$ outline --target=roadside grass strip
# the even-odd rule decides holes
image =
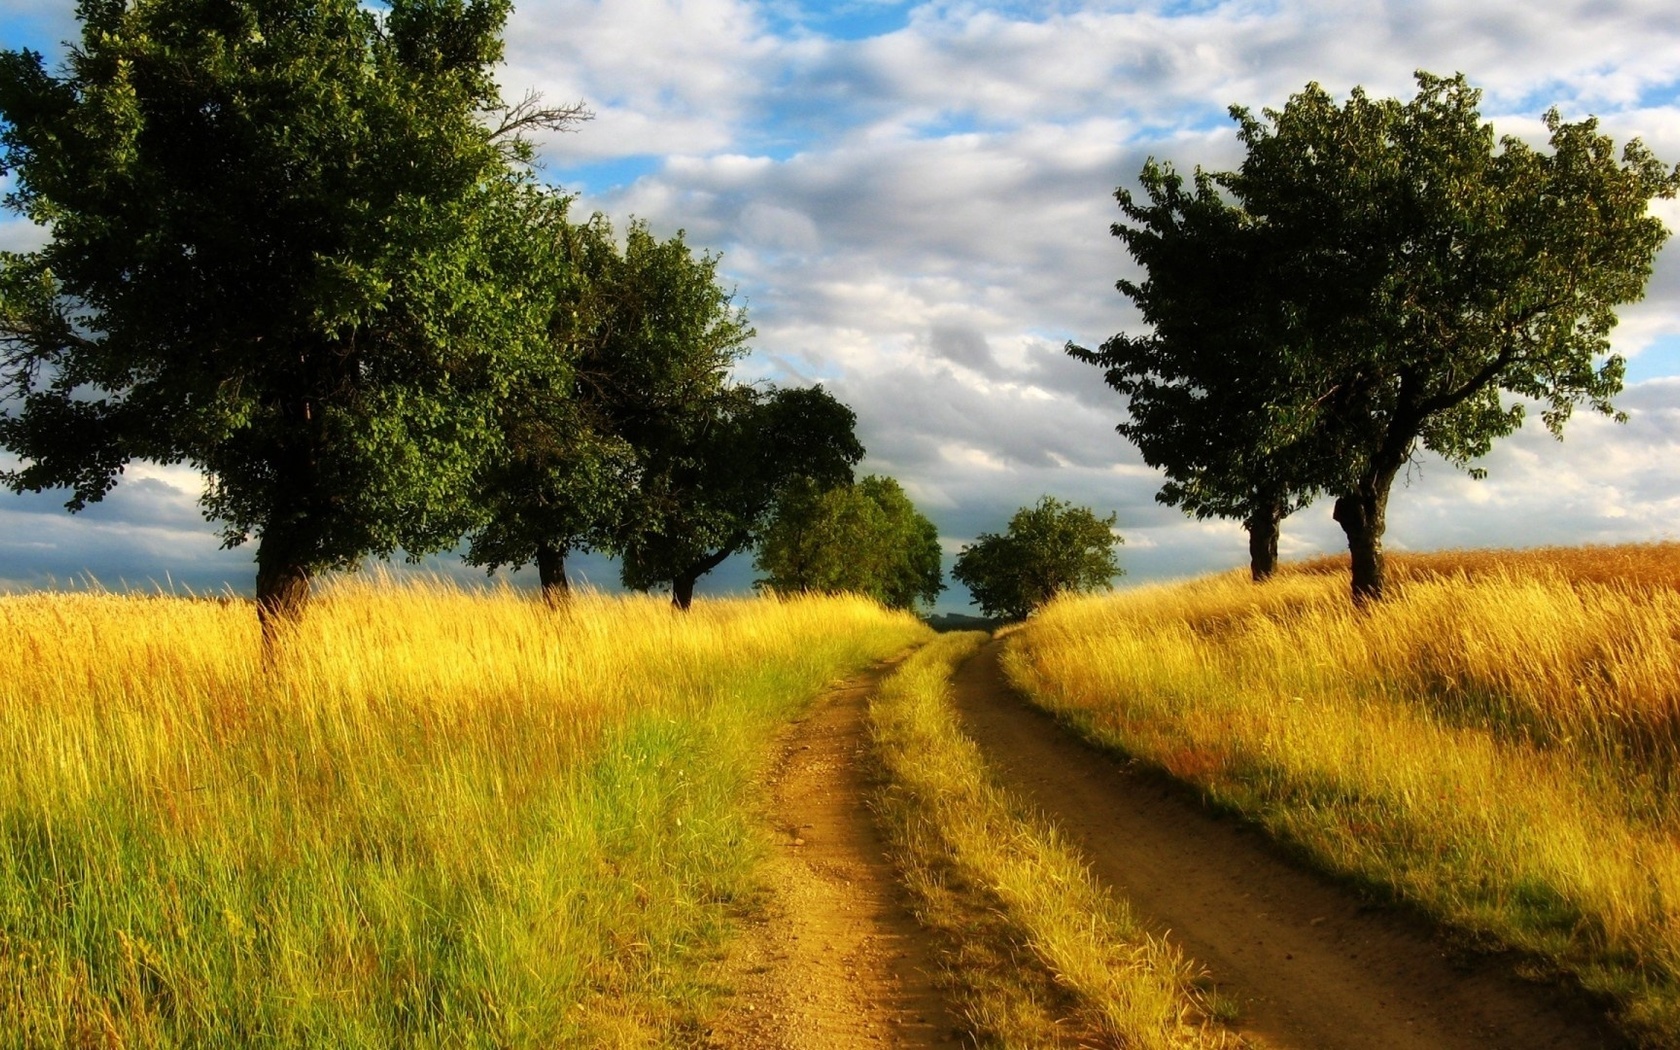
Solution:
[[[916,900],[917,917],[945,941],[945,980],[978,1043],[994,1047],[1110,1046],[1156,1050],[1160,1048],[1237,1046],[1233,1035],[1207,1018],[1214,1005],[1198,986],[1198,974],[1176,949],[1142,930],[1124,903],[1097,884],[1074,850],[1055,829],[993,783],[976,745],[961,732],[950,702],[949,679],[954,667],[976,651],[988,636],[980,633],[945,635],[916,652],[884,684],[871,706],[869,730],[884,780],[875,800],[897,865]]]
[[[1053,604],[1012,636],[1002,662],[1011,682],[1088,737],[1200,788],[1213,803],[1245,815],[1326,869],[1427,911],[1480,943],[1518,948],[1533,976],[1567,975],[1616,1006],[1621,1026],[1644,1047],[1680,1047],[1680,650],[1680,548],[1670,545],[1619,554],[1618,549],[1469,556],[1457,567],[1449,554],[1399,563],[1392,597],[1362,614],[1350,608],[1343,574],[1296,569],[1259,588],[1234,574]],[[1651,577],[1599,572],[1602,565],[1658,563]]]
[[[776,729],[830,682],[929,635],[914,619],[856,599],[701,601],[685,616],[660,599],[577,596],[562,612],[508,591],[352,582],[329,588],[266,671],[249,603],[106,595],[39,595],[0,599],[0,878],[0,1045],[11,1047],[627,1047],[692,1044],[719,994],[712,965],[736,911],[753,899],[756,862],[768,846],[748,803]]]

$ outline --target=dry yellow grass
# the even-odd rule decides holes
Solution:
[[[1477,549],[1395,554],[1388,555],[1388,573],[1398,582],[1444,576],[1482,576],[1503,571],[1556,573],[1573,582],[1680,589],[1680,542],[1668,541],[1648,544],[1594,545],[1516,549]],[[1345,554],[1280,565],[1280,575],[1337,575],[1346,580],[1349,560]]]
[[[1392,599],[1363,615],[1349,607],[1344,575],[1323,563],[1294,568],[1261,588],[1235,574],[1053,605],[1016,635],[1005,663],[1013,679],[1038,701],[1065,714],[1092,736],[1156,764],[1301,845],[1323,865],[1416,902],[1452,923],[1530,951],[1618,1002],[1628,1029],[1655,1047],[1680,1043],[1680,737],[1680,545],[1563,551],[1450,553],[1395,559]]]
[[[705,959],[721,933],[730,901],[749,887],[759,837],[739,803],[776,724],[832,678],[926,636],[922,625],[866,602],[840,599],[701,603],[685,617],[658,600],[581,596],[562,614],[506,591],[465,593],[437,584],[401,587],[352,582],[331,589],[264,672],[255,619],[246,603],[90,595],[36,595],[0,599],[0,1042],[9,1046],[632,1046],[666,1042],[703,1007]]]

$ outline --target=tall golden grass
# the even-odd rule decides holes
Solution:
[[[579,596],[559,614],[509,591],[466,593],[437,583],[403,586],[351,582],[329,590],[265,669],[255,619],[247,603],[97,595],[35,595],[0,599],[0,1011],[0,1044],[11,1046],[631,1046],[664,1041],[705,1008],[704,962],[750,876],[760,840],[741,798],[775,725],[832,678],[925,636],[921,624],[866,602],[844,599],[706,602],[682,616],[659,600]]]
[[[1680,589],[1680,542],[1670,541],[1645,544],[1591,545],[1513,549],[1461,549],[1388,555],[1388,572],[1397,582],[1447,576],[1483,576],[1500,572],[1537,570],[1560,575],[1574,582],[1637,586],[1646,589],[1659,588]],[[1346,580],[1349,560],[1344,553],[1279,566],[1281,575],[1337,575]]]
[[[1260,588],[1233,574],[1053,605],[1018,633],[1004,663],[1013,679],[1039,702],[1066,715],[1092,737],[1158,765],[1301,846],[1321,864],[1427,908],[1451,923],[1525,950],[1615,1001],[1629,1030],[1652,1046],[1680,1046],[1680,672],[1680,545],[1447,554],[1394,558],[1391,599],[1363,614],[1350,607],[1343,572],[1328,562],[1292,568]]]

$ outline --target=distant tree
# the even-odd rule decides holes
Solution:
[[[1082,593],[1107,588],[1115,577],[1123,574],[1112,548],[1123,541],[1113,530],[1117,515],[1099,518],[1091,510],[1046,496],[1035,505],[1015,512],[1004,534],[983,534],[959,553],[952,576],[967,587],[985,614],[1019,621],[1060,593]]]
[[[1172,168],[1149,160],[1139,178],[1149,202],[1141,204],[1123,187],[1114,194],[1130,224],[1111,227],[1147,275],[1141,283],[1122,278],[1116,286],[1136,304],[1151,332],[1141,336],[1117,334],[1095,351],[1068,343],[1069,355],[1104,369],[1107,383],[1128,399],[1128,418],[1115,428],[1138,447],[1145,461],[1168,476],[1156,499],[1200,518],[1219,517],[1239,520],[1248,532],[1252,578],[1259,583],[1275,572],[1281,521],[1310,502],[1320,487],[1312,407],[1301,400],[1315,386],[1300,373],[1311,365],[1291,342],[1283,306],[1288,301],[1266,256],[1267,241],[1243,210],[1221,195],[1214,176],[1197,168],[1192,190]]]
[[[695,428],[694,440],[688,444],[663,443],[646,462],[637,499],[640,519],[630,522],[623,546],[622,579],[626,586],[642,590],[669,584],[676,607],[689,608],[697,580],[734,554],[754,546],[780,496],[795,482],[808,481],[822,488],[848,484],[864,450],[855,435],[855,414],[820,387],[762,391],[748,385],[726,389],[716,403],[718,411]]]
[[[536,346],[548,313],[524,288],[531,274],[541,283],[550,261],[525,225],[532,188],[515,173],[530,151],[518,138],[521,128],[562,125],[582,111],[502,106],[493,77],[508,0],[393,0],[378,12],[354,0],[87,0],[79,8],[83,36],[56,77],[33,51],[0,53],[0,162],[17,180],[7,205],[49,231],[40,251],[0,255],[0,371],[8,401],[0,441],[23,461],[3,479],[15,491],[68,487],[72,511],[103,497],[131,458],[190,463],[208,476],[203,508],[229,546],[257,539],[257,604],[266,629],[302,610],[315,575],[402,548],[415,554],[455,541],[469,514],[474,467],[495,436],[491,422],[509,364]]]
[[[681,234],[661,241],[641,222],[632,222],[620,250],[609,222],[598,214],[584,224],[564,227],[555,251],[567,262],[553,277],[549,350],[518,376],[499,410],[504,444],[483,475],[484,521],[473,533],[467,561],[491,568],[536,563],[545,595],[556,601],[568,591],[565,556],[578,549],[618,552],[664,508],[660,469],[706,445],[706,437],[733,398],[726,375],[753,332],[716,277],[717,257],[694,255]]]
[[[871,475],[850,486],[822,490],[808,480],[791,485],[781,496],[759,542],[755,565],[764,576],[756,585],[781,593],[855,593],[870,596],[892,608],[913,609],[918,601],[933,602],[943,588],[942,560],[936,525],[919,513],[895,479]]]
[[[1459,76],[1444,78],[1420,72],[1414,100],[1373,99],[1357,88],[1343,107],[1313,84],[1261,119],[1233,106],[1248,155],[1239,171],[1217,177],[1262,229],[1292,330],[1288,345],[1312,358],[1298,403],[1314,406],[1312,426],[1339,454],[1319,479],[1336,498],[1334,516],[1348,537],[1355,602],[1381,598],[1384,588],[1382,545],[1391,483],[1420,446],[1465,467],[1522,424],[1525,400],[1544,402],[1543,420],[1557,437],[1576,405],[1612,414],[1610,399],[1622,386],[1623,359],[1608,353],[1616,306],[1642,298],[1656,253],[1668,234],[1648,204],[1680,189],[1680,169],[1666,169],[1636,139],[1617,152],[1592,119],[1566,124],[1554,109],[1546,114],[1550,153],[1508,136],[1498,142],[1477,111],[1481,93]]]

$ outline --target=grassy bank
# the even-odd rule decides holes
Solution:
[[[0,880],[0,1043],[10,1046],[632,1046],[680,1039],[706,999],[703,964],[721,936],[729,902],[749,884],[759,839],[738,805],[777,724],[830,680],[927,634],[914,620],[850,600],[707,602],[680,616],[660,600],[582,597],[560,615],[511,593],[352,584],[330,590],[267,674],[261,668],[255,617],[244,603],[105,596],[41,595],[0,599]]]
[[[1420,906],[1453,924],[1525,951],[1617,1002],[1626,1029],[1651,1046],[1680,1047],[1680,659],[1680,545],[1649,547],[1451,554],[1394,559],[1391,600],[1361,616],[1349,607],[1345,569],[1329,561],[1296,567],[1261,588],[1235,574],[1053,605],[1014,636],[1004,662],[1012,681],[1093,737],[1187,780],[1302,848],[1320,864]]]
[[[1175,950],[1141,930],[1126,907],[1093,880],[1074,850],[1010,795],[993,785],[976,746],[961,733],[949,701],[948,676],[987,639],[982,633],[946,635],[917,652],[886,682],[871,707],[871,736],[886,782],[876,802],[903,877],[917,900],[917,917],[945,940],[946,978],[973,1037],[984,1047],[1104,1046],[1151,1048],[1228,1045],[1232,1041],[1222,1029],[1197,1023],[1204,1009],[1189,966]]]

